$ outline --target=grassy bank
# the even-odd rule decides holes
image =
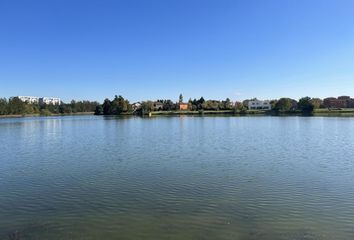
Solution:
[[[276,115],[273,111],[255,110],[237,111],[231,110],[209,110],[205,111],[155,111],[151,112],[151,116],[179,116],[188,115],[193,116],[193,115],[197,116],[210,115],[230,115],[228,116],[236,115],[240,116],[244,115],[257,116],[267,116],[265,115],[274,116],[300,116],[302,115],[301,111],[279,112]],[[350,108],[346,109],[315,109],[313,116],[354,116],[354,108]],[[14,115],[0,115],[0,118],[11,118],[30,117],[53,116],[71,116],[90,115],[94,115],[94,112],[76,112],[78,113],[62,114],[50,114],[46,115],[36,114]],[[134,115],[133,113],[123,113],[119,116],[129,116]],[[150,114],[146,114],[147,117]]]
[[[303,115],[300,110],[280,112],[271,111],[257,110],[236,111],[230,110],[213,110],[215,111],[209,110],[211,111],[157,111],[151,112],[151,116],[178,115],[255,115],[262,116],[266,115],[275,116],[301,116]],[[314,116],[354,116],[354,108],[349,108],[345,109],[315,109],[313,113]]]
[[[321,116],[329,116],[333,115],[346,116],[354,116],[354,108],[345,108],[341,109],[315,109],[314,114],[314,115]]]
[[[172,115],[265,115],[269,113],[270,112],[259,110],[249,110],[241,112],[240,111],[228,110],[208,110],[204,111],[155,111],[151,112],[152,117],[153,116]]]

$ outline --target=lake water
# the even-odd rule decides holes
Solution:
[[[0,239],[49,240],[66,239],[152,239],[186,240],[190,239],[275,240],[281,239],[302,240],[354,240],[354,118],[326,117],[189,117],[122,118],[83,116],[70,117],[0,119]],[[17,235],[8,236],[17,231]]]

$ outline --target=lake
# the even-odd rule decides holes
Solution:
[[[0,239],[48,240],[67,239],[152,239],[186,240],[190,239],[275,240],[281,239],[302,240],[354,240],[354,118],[334,117],[171,117],[141,118],[137,117],[121,118],[94,116],[76,116],[72,117],[49,117],[0,119]]]

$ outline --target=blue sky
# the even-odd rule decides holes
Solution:
[[[177,100],[179,93],[183,93],[185,99],[203,96],[207,98],[240,100],[253,97],[270,99],[288,96],[296,99],[303,96],[321,97],[343,95],[354,95],[354,1],[349,0],[204,0],[44,0],[0,0],[0,97],[19,95],[57,96],[66,101],[73,99],[85,99],[102,101],[107,97],[111,98],[116,94],[120,94],[132,101],[167,98]]]

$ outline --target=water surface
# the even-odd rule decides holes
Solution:
[[[9,234],[16,232],[23,239],[88,239],[184,239],[228,239],[239,240],[263,239],[267,240],[288,239],[321,239],[354,240],[354,118],[298,117],[168,117],[146,118],[113,118],[86,116],[63,117],[0,119],[0,239],[9,239]]]

